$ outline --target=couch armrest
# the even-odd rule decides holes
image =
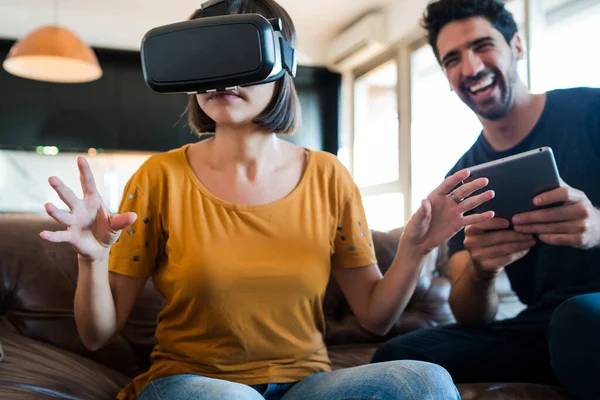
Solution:
[[[2,343],[4,347],[5,355],[4,359],[0,364],[0,379],[1,383],[0,393],[22,392],[22,396],[27,394],[22,389],[12,385],[29,385],[54,391],[72,397],[94,399],[114,399],[117,393],[129,382],[131,378],[95,362],[75,354],[15,333],[8,333],[2,332]],[[16,398],[11,395],[3,398]],[[38,398],[43,397],[38,392]]]

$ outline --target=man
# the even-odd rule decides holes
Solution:
[[[524,57],[524,47],[514,19],[500,0],[440,0],[428,5],[424,18],[429,41],[452,88],[466,105],[476,113],[483,126],[481,135],[450,172],[543,146],[550,146],[554,151],[563,186],[532,199],[537,206],[563,202],[561,206],[514,216],[511,228],[508,220],[497,218],[482,224],[469,226],[449,241],[449,264],[452,286],[449,302],[457,321],[456,325],[417,331],[394,339],[383,345],[373,357],[374,363],[395,359],[415,359],[437,363],[446,368],[458,383],[491,381],[559,383],[577,399],[600,399],[600,292],[600,183],[600,89],[577,88],[532,95],[517,74],[517,62]],[[515,318],[494,322],[499,300],[494,288],[496,276],[505,269],[514,290],[527,308]],[[575,61],[571,70],[564,73],[578,73]]]

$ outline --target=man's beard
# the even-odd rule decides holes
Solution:
[[[462,93],[462,99],[476,114],[485,119],[493,121],[503,118],[509,111],[513,102],[514,88],[517,78],[517,70],[516,59],[507,74],[507,80],[497,68],[493,69],[487,68],[479,73],[475,77],[465,79],[461,84],[460,89]],[[498,101],[493,97],[483,102],[477,102],[472,99],[469,87],[472,83],[480,80],[492,74],[500,91],[500,100]]]

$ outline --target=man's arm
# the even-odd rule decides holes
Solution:
[[[473,324],[489,323],[493,321],[497,312],[498,306],[498,296],[495,290],[495,275],[481,276],[477,276],[471,257],[468,251],[464,250],[457,253],[450,258],[449,263],[449,269],[451,278],[452,286],[449,300],[450,306],[458,324],[468,325]]]
[[[498,304],[498,297],[495,291],[495,280],[498,274],[508,265],[525,256],[535,244],[531,235],[507,230],[510,222],[505,219],[495,218],[488,221],[468,226],[464,229],[465,237],[463,244],[465,249],[457,252],[450,257],[449,266],[452,285],[449,302],[458,324],[468,325],[489,323],[493,321],[497,312]]]

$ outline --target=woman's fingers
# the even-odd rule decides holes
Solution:
[[[454,191],[455,196],[460,200],[466,198],[475,192],[483,188],[488,185],[489,181],[487,178],[478,178],[461,186]]]
[[[65,242],[70,242],[71,240],[71,232],[69,231],[58,231],[54,232],[50,231],[43,231],[39,234],[41,238],[50,242],[58,243]]]
[[[471,210],[484,203],[490,200],[495,197],[495,192],[491,190],[486,191],[486,192],[467,198],[460,203],[460,207],[463,213]]]
[[[465,226],[467,226],[487,221],[492,219],[495,215],[493,211],[487,211],[487,212],[480,214],[476,214],[467,216],[463,218],[462,223]]]
[[[97,193],[97,189],[94,177],[90,167],[87,161],[82,157],[78,157],[77,162],[80,173],[80,179],[84,195],[93,195]]]
[[[73,220],[73,215],[70,213],[63,210],[58,209],[56,206],[51,203],[47,203],[45,206],[47,213],[55,220],[60,223],[64,225],[71,225]]]
[[[49,177],[49,183],[52,187],[57,193],[61,200],[72,210],[79,204],[80,200],[70,188],[66,185],[57,177]]]
[[[469,170],[461,170],[450,176],[443,181],[434,191],[434,193],[443,196],[447,195],[449,192],[461,182],[465,180],[469,175]]]
[[[60,223],[64,225],[70,225],[73,219],[73,215],[63,210],[58,209],[56,206],[51,203],[47,203],[45,206],[47,213],[55,220]],[[65,242],[70,242],[72,237],[71,231],[67,230],[63,231],[43,231],[40,233],[40,237],[45,240],[56,243]]]

